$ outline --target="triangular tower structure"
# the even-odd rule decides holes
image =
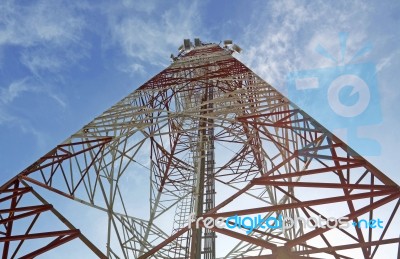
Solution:
[[[99,116],[9,181],[0,187],[0,244],[3,258],[31,258],[54,251],[73,240],[90,250],[95,258],[311,258],[396,258],[399,245],[399,218],[400,190],[399,186],[235,58],[231,55],[241,49],[227,40],[224,45],[206,44],[195,38],[194,44],[186,39],[171,65]],[[87,207],[103,215],[103,224],[98,226],[104,237],[91,236],[63,212],[63,198],[77,202],[79,211]],[[46,195],[53,195],[63,197],[50,204]],[[81,214],[81,224],[92,220]],[[51,224],[40,223],[41,217]]]

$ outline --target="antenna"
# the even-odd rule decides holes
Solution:
[[[242,49],[238,46],[239,45],[233,44],[232,49],[237,52],[240,53],[241,53]]]
[[[201,46],[201,42],[199,38],[195,38],[194,41],[195,46],[197,47]]]
[[[184,39],[184,45],[183,43],[184,47],[185,50],[190,50],[192,43],[191,45],[190,39]]]
[[[230,45],[234,42],[231,40],[224,40],[224,44],[225,46]]]

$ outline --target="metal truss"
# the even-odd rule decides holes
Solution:
[[[190,42],[170,66],[95,119],[0,188],[0,239],[3,258],[32,258],[77,238],[99,258],[356,258],[377,258],[390,251],[395,258],[399,244],[399,219],[400,189],[398,185],[231,55],[235,47],[198,43],[191,47]],[[45,199],[48,191],[103,213],[107,219],[103,226],[106,230],[106,246],[93,245],[91,236],[84,235],[55,208],[62,208],[63,204],[49,204]],[[304,218],[311,227],[302,222],[291,228],[263,228],[258,226],[249,233],[249,226],[242,224],[233,229],[212,227],[206,229],[204,221],[199,221],[199,227],[189,223],[191,213],[195,218],[242,217],[248,216]],[[35,223],[45,214],[52,216],[58,223],[35,229]],[[358,226],[377,218],[383,221],[383,228],[363,228]],[[350,223],[348,228],[341,228],[337,220],[345,216]],[[142,195],[131,197],[130,188],[146,189]],[[323,219],[331,228],[317,225],[316,218]],[[138,204],[139,200],[148,201],[145,213]]]

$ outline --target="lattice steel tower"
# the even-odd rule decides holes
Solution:
[[[398,216],[400,190],[398,185],[231,55],[241,49],[227,40],[223,45],[207,44],[195,39],[194,43],[186,39],[171,65],[99,116],[2,186],[0,190],[0,244],[3,258],[29,258],[47,254],[68,245],[75,239],[74,243],[89,250],[95,258],[312,258],[394,258],[398,256],[400,220]],[[82,212],[87,208],[103,216],[91,217]],[[98,222],[96,231],[87,230],[85,226]]]

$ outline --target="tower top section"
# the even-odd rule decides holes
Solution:
[[[224,50],[231,54],[234,52],[240,53],[242,50],[238,45],[234,44],[232,40],[224,40],[221,47],[222,40],[219,44],[202,42],[199,38],[195,38],[193,43],[190,39],[184,39],[182,45],[178,49],[178,54],[175,58],[174,54],[171,54],[172,61],[176,61],[181,59],[182,57],[199,55],[200,54],[207,53],[219,50],[219,51]]]

